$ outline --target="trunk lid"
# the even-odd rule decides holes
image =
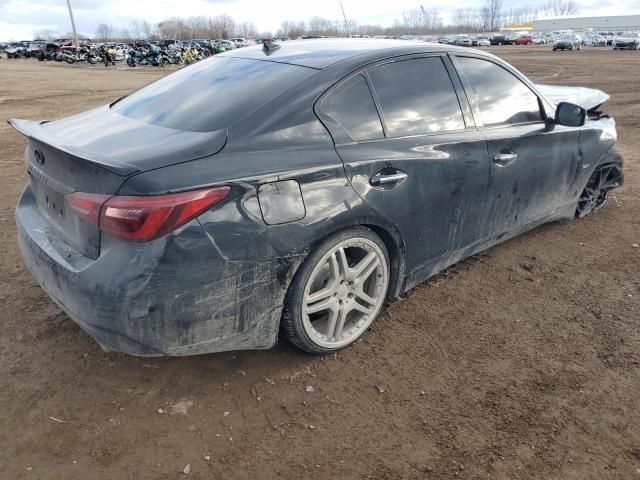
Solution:
[[[75,191],[84,191],[109,195],[116,193],[126,176],[110,171],[103,167],[55,148],[36,139],[30,139],[25,152],[25,161],[29,175],[29,182],[35,198],[37,209],[58,236],[80,253],[94,259],[98,257],[100,244],[100,233],[97,228],[82,220],[69,206],[65,200],[65,196]]]
[[[104,106],[90,111],[54,122],[38,122],[22,120],[9,120],[10,124],[29,139],[25,154],[25,161],[39,214],[45,218],[59,238],[87,257],[98,258],[100,251],[100,231],[80,218],[69,206],[64,196],[76,191],[109,195],[115,195],[127,178],[138,173],[215,154],[223,147],[226,141],[226,130],[200,133],[175,130],[149,124],[122,116]]]

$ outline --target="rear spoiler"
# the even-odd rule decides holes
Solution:
[[[17,119],[11,119],[7,121],[13,128],[26,137],[45,144],[59,151],[100,167],[121,176],[127,176],[141,171],[140,169],[132,165],[109,158],[93,152],[88,152],[78,146],[66,145],[58,140],[56,136],[50,134],[43,126],[46,125],[47,121],[33,121]]]

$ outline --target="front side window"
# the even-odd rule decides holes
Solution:
[[[445,132],[464,129],[465,125],[459,102],[449,75],[440,57],[427,57],[391,62],[370,69],[369,74],[375,91],[379,100],[389,137],[403,136]]]
[[[320,111],[333,121],[334,127],[341,130],[338,134],[346,134],[350,140],[357,141],[373,140],[384,137],[382,127],[372,95],[364,77],[360,75],[355,75],[340,85],[322,100],[319,107]]]
[[[477,58],[463,57],[458,57],[457,62],[462,74],[466,77],[477,101],[481,119],[483,124],[488,127],[536,122],[542,121],[542,117],[537,96],[521,81],[511,73],[503,68],[491,62]]]

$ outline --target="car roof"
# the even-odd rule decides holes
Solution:
[[[240,58],[262,60],[298,65],[311,68],[322,69],[334,63],[359,55],[376,52],[387,53],[392,52],[402,54],[404,50],[416,51],[416,47],[422,47],[425,52],[434,51],[451,51],[460,49],[446,45],[428,44],[424,42],[403,40],[385,39],[357,39],[345,38],[343,39],[304,39],[281,42],[273,42],[280,47],[266,53],[262,45],[252,46],[220,54],[226,56]]]

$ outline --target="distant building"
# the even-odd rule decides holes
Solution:
[[[525,22],[527,23],[513,24],[508,24],[503,27],[500,31],[507,32],[529,32],[534,29],[534,22]]]
[[[544,32],[568,30],[583,31],[619,31],[640,30],[640,15],[622,15],[618,16],[603,16],[587,17],[571,16],[534,20],[534,30]]]

